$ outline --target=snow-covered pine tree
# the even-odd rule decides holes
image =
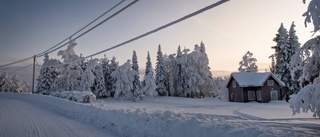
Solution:
[[[4,83],[3,73],[2,73],[0,69],[0,92],[2,92],[2,87]]]
[[[83,72],[83,70],[80,65],[81,63],[81,59],[74,51],[74,47],[77,45],[74,40],[72,42],[71,40],[66,50],[61,50],[58,52],[58,56],[62,56],[61,57],[64,61],[65,64],[62,71],[58,77],[54,84],[54,90],[57,91],[80,91],[81,89],[80,83],[81,81],[81,76]]]
[[[155,80],[156,78],[155,82],[157,86],[157,91],[159,96],[166,96],[168,95],[165,84],[164,68],[164,64],[163,55],[161,49],[161,45],[158,46],[158,47],[156,67],[156,73]]]
[[[104,77],[103,68],[101,63],[97,63],[95,66],[95,71],[93,72],[94,74],[94,83],[92,87],[92,91],[95,95],[97,98],[101,98],[110,97],[110,93],[108,94],[107,94],[105,85],[105,81]]]
[[[16,73],[13,78],[12,76],[12,87],[11,88],[12,92],[14,92],[18,93],[22,92],[23,84],[19,77],[18,77]]]
[[[319,6],[320,8],[320,2],[317,0],[311,0],[308,6],[308,7],[307,11],[302,15],[305,17],[305,22],[304,20],[305,27],[307,27],[307,23],[310,23],[312,18],[312,22],[314,27],[314,33],[315,33],[320,30],[320,11]],[[304,4],[306,1],[307,0],[303,0]]]
[[[134,76],[133,87],[132,91],[134,98],[139,97],[137,96],[141,96],[140,90],[141,86],[140,82],[139,69],[137,57],[135,49],[133,52],[132,59],[132,66],[131,66],[133,71],[136,71],[136,74]]]
[[[183,96],[184,87],[183,82],[184,84],[182,73],[183,69],[182,71],[182,61],[181,56],[182,58],[182,54],[180,46],[180,44],[177,51],[176,60],[177,63],[176,68],[176,74],[175,78],[176,88],[176,95],[174,96]]]
[[[200,89],[200,86],[204,84],[204,81],[199,73],[198,64],[199,66],[199,58],[201,53],[200,51],[200,47],[197,45],[195,45],[195,49],[189,54],[184,53],[184,68],[183,66],[185,73],[186,76],[185,81],[185,89],[184,93],[186,97],[188,97],[195,98],[195,97],[199,98],[203,96],[203,94]]]
[[[320,102],[319,104],[320,96],[320,65],[320,36],[311,39],[306,42],[297,53],[293,55],[291,61],[291,66],[293,66],[293,71],[298,71],[302,70],[302,73],[299,79],[300,84],[303,88],[296,94],[291,95],[291,99],[289,100],[292,110],[293,114],[300,113],[300,109],[302,108],[303,112],[308,112],[309,110],[314,113],[313,116],[320,118]],[[314,32],[318,31],[320,27],[320,18],[319,13],[320,2],[317,0],[311,0],[310,5],[309,3],[308,10],[303,15],[306,16],[305,23],[306,24],[311,22],[311,17],[314,27]],[[305,3],[305,0],[302,1]]]
[[[297,68],[300,68],[298,67],[293,67],[290,65],[289,65],[290,68],[291,78],[290,84],[291,83],[289,88],[290,92],[289,94],[297,93],[301,89],[300,84],[299,78],[302,74],[302,70]],[[299,44],[298,38],[296,34],[295,25],[293,21],[292,23],[289,32],[289,42],[291,47],[290,48],[290,52],[289,50],[288,55],[290,59],[289,64],[293,56],[296,52],[298,52],[300,48],[300,42]]]
[[[2,79],[1,80],[3,81],[0,81],[2,85],[1,90],[7,92],[13,91],[12,90],[11,86],[12,88],[12,78],[7,74],[9,73],[5,72],[3,73],[2,74]]]
[[[144,95],[147,96],[153,97],[158,95],[158,91],[157,93],[156,88],[157,87],[155,83],[155,79],[153,75],[153,71],[150,55],[148,51],[146,66],[145,73],[145,74],[142,84],[142,90],[141,90]]]
[[[132,93],[134,76],[136,73],[136,71],[131,70],[131,64],[129,59],[128,61],[121,66],[117,68],[114,72],[111,73],[111,75],[115,80],[116,78],[115,87],[115,92],[114,97],[117,99],[131,98],[133,97]]]
[[[95,70],[94,71],[95,67],[95,66],[97,63],[97,59],[92,59],[90,60],[89,60],[86,66],[86,68],[84,72],[82,73],[80,85],[81,87],[81,91],[90,91],[91,93],[92,89],[90,88],[92,88],[94,83],[95,77],[93,73]],[[93,93],[95,93],[94,91]]]
[[[258,72],[258,66],[256,64],[257,60],[254,58],[253,57],[253,53],[249,52],[251,51],[246,51],[248,52],[243,56],[241,62],[240,60],[239,65],[240,65],[238,69],[241,72]]]

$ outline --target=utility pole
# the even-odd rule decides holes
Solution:
[[[35,77],[35,67],[36,55],[34,55],[33,66],[33,73],[32,86],[32,93],[34,93],[34,89]]]

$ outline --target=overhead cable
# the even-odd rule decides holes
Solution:
[[[33,56],[30,57],[17,61],[3,65],[0,66],[0,68],[8,66],[22,62],[29,60],[35,57]]]
[[[140,0],[134,0],[134,1],[124,7],[107,18],[97,24],[81,34],[74,38],[69,41],[71,41],[75,40],[81,37],[91,31],[99,26],[105,22],[109,20],[117,15],[137,2]],[[45,52],[45,53],[49,53],[48,54],[53,52],[67,45],[70,42],[66,42],[66,43],[58,47],[53,49],[50,51]],[[45,54],[40,54],[36,57],[40,57],[44,55]],[[65,40],[72,38],[70,37]]]
[[[71,35],[59,43],[54,46],[43,52],[38,54],[37,57],[43,56],[45,53],[56,47],[66,41],[71,37],[72,37],[86,28],[99,19],[111,11],[125,1],[126,0],[121,0],[121,1],[109,9],[105,12],[89,23],[76,32]]]
[[[8,74],[11,73],[16,72],[23,69],[27,68],[33,65],[34,64],[30,64],[30,65],[25,66],[15,70],[8,72]]]
[[[218,6],[224,3],[230,1],[228,0],[221,0],[217,2],[205,7],[187,15],[183,17],[169,23],[159,27],[155,29],[145,33],[121,43],[114,46],[101,51],[90,55],[85,57],[86,58],[92,57],[100,54],[105,52],[119,47],[129,43],[135,41],[153,33],[157,32],[168,27],[178,23],[192,17],[201,13],[208,10]]]

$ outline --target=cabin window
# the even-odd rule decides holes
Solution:
[[[254,100],[255,100],[255,91],[248,91],[248,99],[249,101]]]
[[[261,90],[257,90],[257,100],[261,101]]]
[[[233,80],[232,83],[232,87],[235,88],[236,88],[237,85],[235,80]]]
[[[267,86],[274,86],[274,80],[267,80]]]

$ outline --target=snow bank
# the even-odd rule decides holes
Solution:
[[[240,121],[234,120],[228,120],[224,119],[224,116],[219,116],[200,114],[192,114],[176,113],[172,111],[165,111],[147,112],[147,110],[142,108],[134,109],[129,109],[109,110],[98,107],[93,104],[82,104],[48,96],[24,94],[19,94],[20,98],[35,105],[49,109],[58,113],[83,122],[88,123],[97,127],[112,131],[120,136],[141,137],[150,137],[148,136],[157,137],[179,136],[190,137],[199,136],[203,137],[222,136],[226,137],[243,136],[301,136],[301,134],[282,130],[258,126],[250,122],[241,120]],[[11,95],[15,97],[14,94]]]
[[[82,103],[91,103],[95,101],[96,99],[96,97],[92,92],[88,91],[64,91],[60,92],[51,92],[50,94],[53,96],[69,100]]]

